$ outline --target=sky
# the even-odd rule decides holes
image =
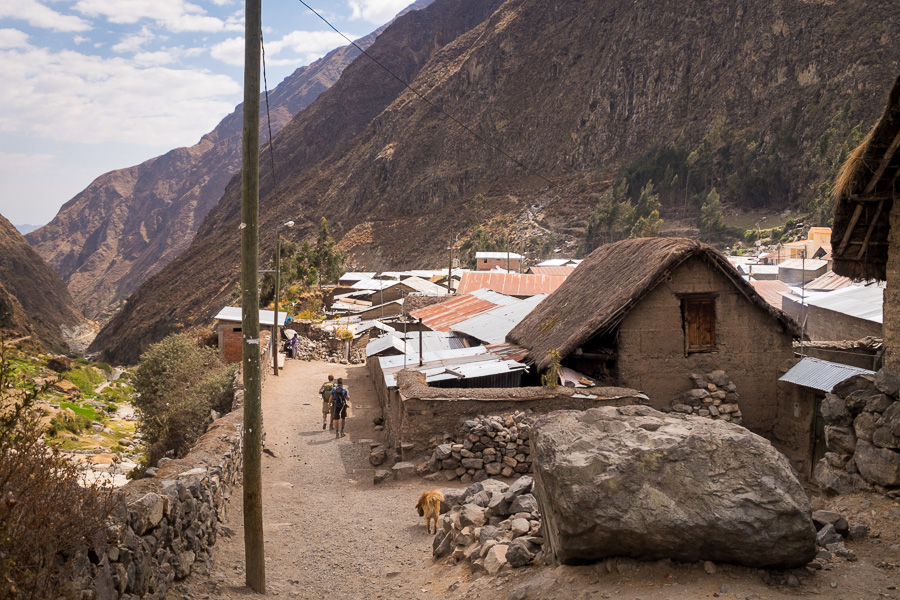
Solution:
[[[15,225],[48,223],[62,206],[104,172],[137,164],[177,147],[194,145],[242,100],[244,0],[0,0],[0,213]],[[306,65],[347,42],[296,0],[263,0],[263,25],[268,83],[270,89],[299,67]],[[408,5],[412,0],[305,0],[352,39],[368,34]]]

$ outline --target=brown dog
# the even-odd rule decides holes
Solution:
[[[424,516],[426,520],[426,525],[429,535],[431,532],[431,521],[434,520],[434,533],[437,533],[437,524],[440,513],[441,504],[444,499],[444,497],[440,490],[433,490],[423,493],[416,505],[419,516]]]

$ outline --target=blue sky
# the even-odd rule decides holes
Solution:
[[[244,0],[0,0],[0,213],[15,224],[44,224],[53,218],[61,206],[104,172],[137,164],[174,148],[194,144],[242,100]],[[268,80],[271,89],[296,69],[347,43],[296,0],[263,0],[263,22]],[[408,5],[412,0],[307,0],[351,39],[371,32]]]

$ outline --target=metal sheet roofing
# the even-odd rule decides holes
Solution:
[[[485,289],[479,289],[469,293],[456,296],[448,300],[414,311],[410,315],[415,319],[421,318],[424,324],[431,329],[439,331],[449,331],[452,326],[479,314],[498,307],[508,305],[518,301],[514,298]]]
[[[528,274],[557,276],[568,277],[574,270],[574,266],[536,266],[528,268]]]
[[[827,261],[816,259],[806,259],[794,258],[792,259],[788,259],[777,265],[779,269],[794,269],[799,270],[804,269],[807,271],[815,271],[827,267]]]
[[[406,286],[410,289],[428,296],[443,296],[447,294],[447,289],[415,276],[405,278],[401,281],[394,282],[388,287],[401,286]]]
[[[832,271],[827,272],[803,286],[808,290],[827,291],[831,291],[844,288],[853,285],[853,281],[848,277],[838,275]]]
[[[436,352],[425,352],[423,356],[423,365],[419,367],[416,355],[378,357],[387,387],[396,387],[396,373],[404,368],[415,368],[426,375],[426,383],[444,379],[480,377],[526,369],[526,365],[499,356],[490,352],[483,346]]]
[[[242,322],[242,311],[241,307],[237,307],[225,306],[214,318],[217,320],[232,322]],[[259,324],[271,327],[274,323],[274,311],[268,310],[259,310]],[[279,318],[283,317],[285,312],[280,312]]]
[[[475,259],[502,259],[504,260],[508,258],[511,259],[519,259],[524,258],[520,254],[513,252],[491,252],[486,251],[482,252],[476,252]]]
[[[760,295],[768,303],[781,311],[782,305],[783,294],[790,294],[791,290],[790,286],[783,282],[778,280],[750,280],[749,283]]]
[[[810,357],[805,357],[778,380],[829,393],[835,385],[855,375],[862,374],[874,374],[874,371],[832,362]]]
[[[389,332],[388,334],[370,341],[366,346],[366,356],[369,357],[380,353],[393,348],[403,354],[406,350],[406,344],[403,340]]]
[[[736,267],[741,273],[750,275],[755,274],[777,275],[778,271],[778,265],[744,264],[737,264]]]
[[[583,261],[580,259],[575,259],[560,258],[556,259],[549,259],[541,262],[536,265],[539,267],[549,267],[562,266],[569,265],[576,266]]]
[[[347,284],[359,281],[373,278],[377,274],[374,272],[346,272],[340,277],[339,282],[341,284]]]
[[[515,303],[490,310],[452,326],[451,329],[467,334],[487,344],[500,344],[504,342],[507,334],[537,306],[548,295],[544,294],[539,294]]]
[[[463,275],[459,284],[458,293],[463,294],[476,289],[487,288],[511,296],[528,297],[543,293],[550,294],[554,291],[567,279],[563,276],[538,275],[511,273],[487,272],[470,272]]]
[[[364,279],[352,284],[350,287],[357,290],[370,290],[379,291],[398,282],[395,280],[365,279]]]
[[[883,323],[883,285],[875,285],[850,287],[816,295],[807,300],[807,305],[817,307],[878,323]]]

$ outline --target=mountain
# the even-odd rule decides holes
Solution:
[[[698,0],[622,3],[615,0],[508,0],[502,4],[475,0],[437,0],[428,8],[396,20],[373,44],[370,52],[428,99],[424,102],[362,55],[345,69],[339,81],[287,124],[275,139],[278,182],[264,168],[260,174],[262,255],[271,251],[273,225],[290,218],[299,223],[290,234],[300,240],[313,234],[317,220],[324,215],[356,267],[402,267],[443,265],[451,238],[477,236],[480,226],[505,223],[521,241],[540,242],[549,231],[563,238],[584,235],[584,224],[599,197],[624,169],[633,174],[685,163],[713,183],[757,194],[773,211],[812,199],[812,189],[832,169],[833,151],[853,129],[865,131],[874,121],[900,65],[900,47],[892,43],[900,15],[880,2],[836,3],[801,0]],[[109,348],[119,360],[134,360],[138,348],[180,327],[206,322],[230,298],[238,277],[240,186],[236,177],[204,222],[190,248],[138,290],[94,342],[93,349]],[[783,185],[783,195],[769,194],[768,181]]]
[[[27,235],[29,241],[43,258],[61,275],[75,298],[93,318],[106,319],[134,289],[187,248],[204,217],[218,201],[231,177],[241,168],[242,103],[195,145],[187,148],[179,148],[135,166],[102,174],[84,190],[64,205],[49,224]],[[278,131],[296,114],[337,81],[342,71],[360,53],[356,47],[349,45],[334,50],[310,65],[298,69],[268,94],[273,133]],[[380,32],[382,28],[356,41],[361,48],[368,48]],[[261,142],[264,146],[268,138],[267,124],[263,119],[260,129]],[[429,4],[431,0],[420,0],[405,10],[415,10]],[[265,118],[265,102],[260,115]]]
[[[84,350],[96,329],[81,314],[61,278],[47,265],[9,221],[0,214],[0,333],[12,337],[30,335],[51,348],[58,350],[72,349],[78,351]]]

